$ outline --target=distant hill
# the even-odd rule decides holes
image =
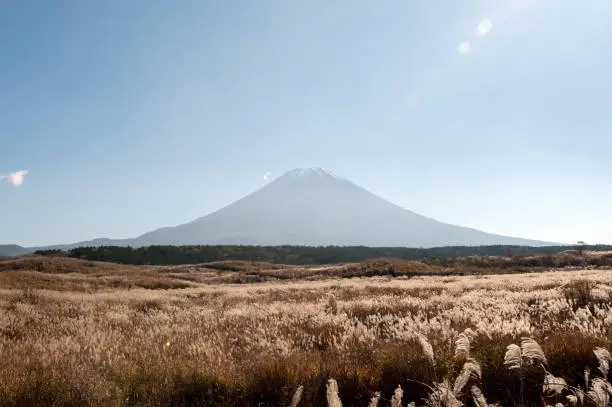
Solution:
[[[499,235],[437,221],[398,206],[328,171],[319,168],[293,169],[247,196],[212,213],[181,225],[157,229],[132,239],[100,239],[64,245],[51,246],[43,249],[68,249],[85,246],[122,246],[143,247],[153,245],[263,245],[268,246],[287,245],[320,246],[422,247],[499,245],[540,246],[555,245],[553,243]],[[31,251],[44,248],[30,248]]]
[[[11,244],[13,245],[0,245],[0,256],[16,256],[25,254],[32,251],[31,249],[25,248],[18,245],[17,245]]]

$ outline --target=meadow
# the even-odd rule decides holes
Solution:
[[[220,262],[203,265],[167,266],[128,266],[71,259],[30,257],[0,262],[0,406],[453,406],[608,406],[612,393],[609,351],[612,347],[612,268],[565,267],[523,274],[497,267],[463,272],[417,262],[388,260],[340,265],[304,267],[245,262]]]

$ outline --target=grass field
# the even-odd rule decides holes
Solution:
[[[343,406],[393,405],[466,406],[484,407],[495,403],[510,407],[525,405],[608,406],[612,392],[609,367],[612,344],[612,269],[560,269],[548,272],[504,274],[499,268],[460,275],[441,267],[406,261],[382,261],[311,268],[240,262],[223,262],[204,265],[143,267],[50,258],[26,258],[0,262],[0,406],[171,406],[336,406],[340,399]]]

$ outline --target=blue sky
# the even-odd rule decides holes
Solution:
[[[35,245],[71,242],[98,237],[133,237],[160,226],[180,224],[215,210],[263,185],[266,172],[275,177],[295,167],[325,167],[404,207],[439,220],[508,235],[566,242],[612,243],[612,79],[612,3],[608,0],[566,0],[380,1],[353,0],[239,1],[38,1],[0,2],[0,175],[0,243]]]

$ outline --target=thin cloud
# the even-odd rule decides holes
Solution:
[[[22,170],[20,171],[13,172],[6,174],[0,174],[0,180],[5,180],[9,183],[13,185],[17,186],[22,184],[25,177],[29,172],[28,170]]]
[[[263,179],[266,181],[270,179],[272,175],[270,172],[266,172],[263,176]]]
[[[487,35],[491,30],[493,26],[491,20],[489,19],[485,19],[480,22],[476,28],[476,35],[479,37],[483,37]]]
[[[471,48],[471,44],[470,41],[465,41],[461,43],[460,43],[458,47],[457,48],[457,53],[461,55],[464,55],[469,53]]]

